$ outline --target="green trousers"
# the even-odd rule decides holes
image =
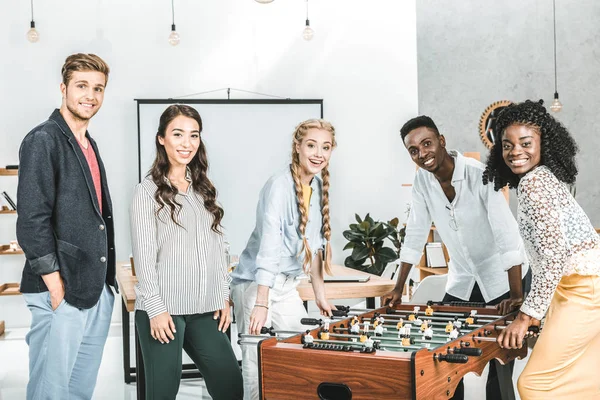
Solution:
[[[175,400],[180,385],[182,368],[182,348],[188,354],[203,376],[209,393],[214,400],[235,400],[243,398],[243,385],[241,372],[230,343],[225,333],[218,331],[218,321],[213,318],[213,312],[201,314],[172,316],[176,328],[175,339],[163,344],[151,337],[149,319],[146,312],[138,310],[135,313],[135,320],[142,352],[145,371],[146,385],[146,400]]]

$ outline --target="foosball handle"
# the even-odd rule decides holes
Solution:
[[[339,305],[335,305],[336,309],[341,311],[345,311],[346,313],[350,311],[351,307],[349,306]]]
[[[323,324],[323,320],[319,319],[311,318],[302,318],[300,322],[301,322],[302,325],[321,325]]]
[[[445,361],[449,363],[467,363],[468,361],[468,356],[463,354],[438,354],[436,355],[438,356],[434,355],[434,359],[436,359],[439,361]]]
[[[539,334],[540,328],[539,330],[539,326],[530,326],[527,331],[532,333],[535,334]]]
[[[275,335],[273,327],[267,327],[263,326],[261,329],[260,333],[263,334],[269,334],[273,336]]]
[[[330,310],[332,311],[332,315],[338,317],[344,317],[348,316],[348,312],[346,310],[342,310],[338,309],[339,310]]]
[[[453,352],[454,350],[454,354],[462,354],[468,356],[481,356],[482,352],[481,348],[462,348],[454,347]]]

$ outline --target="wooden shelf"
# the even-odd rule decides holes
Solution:
[[[0,245],[0,255],[13,255],[24,254],[24,252],[20,249],[16,251],[10,250],[10,246],[8,245]]]
[[[0,320],[0,336],[4,334],[5,329],[5,325],[4,321]]]
[[[15,210],[0,210],[0,214],[15,214],[18,212]]]
[[[3,283],[5,284],[0,284],[0,296],[19,295],[22,293],[19,290],[19,283]]]
[[[18,169],[12,169],[0,168],[0,176],[17,176],[18,174]]]

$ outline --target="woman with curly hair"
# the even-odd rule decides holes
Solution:
[[[518,381],[518,389],[522,399],[600,399],[600,386],[597,375],[600,364],[598,356],[600,352],[600,239],[585,213],[569,192],[567,185],[575,182],[577,171],[575,163],[576,145],[568,131],[546,111],[541,102],[525,101],[505,108],[498,117],[495,142],[491,150],[483,177],[485,184],[492,182],[496,191],[506,185],[517,189],[518,203],[517,219],[533,271],[531,290],[515,320],[498,336],[500,347],[520,348],[530,326],[539,326],[542,318],[546,317],[543,330],[526,366]]]
[[[146,375],[146,399],[175,399],[179,388],[182,366],[182,348],[189,355],[204,377],[207,389],[212,398],[226,400],[242,399],[243,391],[242,378],[237,361],[225,332],[230,324],[229,284],[221,224],[224,213],[216,200],[216,189],[207,176],[208,162],[205,147],[201,137],[202,121],[198,112],[190,106],[176,104],[168,107],[161,116],[155,140],[156,156],[148,176],[136,186],[131,207],[132,245],[138,280],[136,287],[135,319]]]
[[[256,226],[240,258],[238,266],[232,274],[232,296],[239,333],[259,334],[264,324],[271,324],[275,329],[301,331],[305,329],[299,321],[308,315],[296,288],[305,274],[310,276],[317,305],[322,315],[331,316],[333,307],[326,300],[323,277],[323,270],[330,274],[331,259],[329,201],[329,161],[336,144],[334,127],[324,120],[311,119],[300,123],[296,128],[293,136],[291,165],[268,179],[259,196],[256,217]],[[259,399],[257,352],[256,346],[242,346],[242,355],[245,399]]]

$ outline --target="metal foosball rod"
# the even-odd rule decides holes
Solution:
[[[447,324],[448,323],[436,322],[432,321],[429,325],[432,326],[432,329],[437,330],[444,330]],[[470,329],[477,329],[482,327],[488,325],[488,324],[481,325],[479,324],[469,324],[468,327]],[[384,329],[385,328],[391,328],[395,329],[397,325],[387,324],[383,324]],[[405,321],[404,320],[405,324],[410,324],[418,328],[419,326],[418,324],[414,324],[414,321]]]
[[[357,333],[353,333],[347,328],[333,327],[332,332],[345,333],[349,335],[360,335],[360,332],[364,332],[363,328]],[[383,335],[398,335],[398,330],[396,326],[387,326],[391,329],[384,330]],[[411,334],[419,335],[419,334],[423,335],[423,332],[419,329],[411,330]],[[377,333],[373,330],[366,333],[369,334],[374,335],[374,337],[384,337],[386,336],[377,335]],[[442,336],[447,337],[447,334],[434,333],[434,336]],[[438,329],[432,329],[433,331],[442,332],[442,329],[436,328]],[[387,325],[383,325],[384,327]]]
[[[419,319],[424,320],[441,321],[456,320],[460,321],[464,323],[468,317],[459,317],[453,316],[453,317],[429,316],[423,314],[415,316]],[[402,319],[408,322],[413,322],[408,320],[408,318],[411,314],[405,316],[390,314],[381,314],[382,317],[386,318],[386,320],[395,321]],[[480,316],[479,315],[473,318],[483,324],[488,324],[498,319],[498,316],[491,318]],[[367,320],[370,318],[362,318]]]
[[[411,334],[411,339],[415,342],[426,342],[438,344],[442,344],[447,343],[446,341],[421,339],[422,335],[415,335]],[[383,340],[387,341],[398,342],[402,341],[402,338],[391,336],[371,336],[376,341],[383,341]],[[361,335],[338,334],[332,333],[328,335],[335,338],[356,339],[360,339]],[[433,335],[436,336],[442,336],[440,335]]]

